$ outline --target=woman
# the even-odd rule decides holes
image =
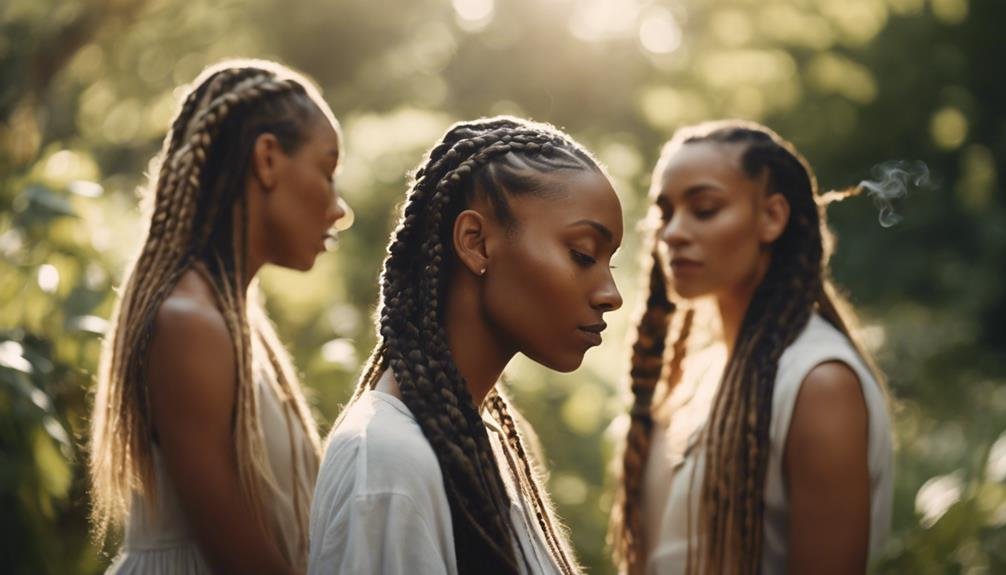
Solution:
[[[571,573],[579,570],[519,431],[518,416],[496,385],[508,361],[519,352],[550,368],[566,372],[578,368],[587,349],[600,343],[604,313],[620,308],[621,300],[608,265],[622,238],[621,204],[597,162],[572,139],[550,126],[504,117],[457,124],[451,127],[418,170],[383,267],[378,343],[352,400],[330,433],[312,508],[310,573]]]
[[[621,568],[630,573],[863,573],[888,533],[892,491],[892,450],[885,394],[870,361],[849,330],[853,317],[830,284],[827,263],[831,244],[812,170],[793,147],[765,126],[729,120],[681,129],[665,148],[654,173],[651,194],[656,231],[649,253],[649,288],[633,351],[631,379],[634,401],[623,464],[623,480],[614,518],[614,541]]]
[[[307,520],[320,451],[316,428],[291,364],[256,296],[256,274],[265,263],[308,271],[332,234],[330,229],[346,213],[332,182],[342,149],[337,122],[310,82],[289,70],[269,62],[226,62],[204,72],[187,95],[166,139],[141,252],[127,272],[103,355],[92,419],[90,470],[94,503],[93,522],[100,541],[109,529],[125,525],[124,546],[110,573],[296,573],[306,569]]]

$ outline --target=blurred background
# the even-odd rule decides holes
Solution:
[[[996,0],[404,0],[1,0],[0,13],[0,570],[9,573],[98,573],[107,565],[116,541],[101,551],[89,540],[83,444],[98,352],[122,269],[142,236],[137,194],[187,84],[209,63],[231,56],[270,57],[313,76],[345,128],[347,154],[340,185],[357,218],[338,249],[307,275],[267,268],[262,278],[270,309],[301,371],[324,433],[340,409],[371,344],[378,269],[409,171],[452,120],[508,112],[563,126],[597,153],[617,180],[629,231],[644,213],[649,173],[662,143],[682,124],[727,116],[762,120],[794,142],[816,168],[823,190],[856,184],[881,161],[924,160],[937,182],[896,205],[903,220],[892,228],[879,225],[877,208],[865,196],[831,206],[829,217],[839,240],[833,273],[858,307],[895,397],[898,453],[893,536],[878,573],[1006,573],[1006,203],[998,174],[1006,172],[1006,46],[1002,34],[1006,3]],[[613,316],[611,334],[575,374],[560,376],[518,359],[507,376],[515,399],[540,436],[551,471],[551,488],[582,559],[594,573],[612,573],[603,541],[611,500],[608,464],[614,452],[612,422],[624,409],[628,337],[638,296],[639,234],[629,232],[615,265],[627,306]]]

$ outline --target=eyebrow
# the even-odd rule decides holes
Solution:
[[[724,187],[708,182],[702,182],[689,187],[682,193],[683,199],[688,199],[706,191],[725,191]],[[654,202],[663,209],[671,209],[670,200],[665,194],[661,193]]]
[[[614,235],[611,230],[598,222],[591,220],[583,219],[570,224],[566,227],[573,227],[587,225],[595,230],[610,243],[614,240]]]

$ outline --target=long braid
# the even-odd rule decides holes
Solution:
[[[452,514],[458,572],[517,573],[519,560],[528,566],[525,554],[515,555],[516,536],[509,512],[509,497],[480,412],[452,358],[443,321],[443,309],[453,257],[449,233],[455,217],[479,193],[485,194],[501,220],[507,223],[506,196],[529,192],[516,185],[503,185],[511,173],[528,169],[540,173],[551,170],[599,170],[593,158],[558,131],[542,125],[505,117],[454,125],[429,152],[427,161],[416,172],[399,224],[392,236],[381,276],[381,299],[379,307],[379,338],[352,399],[373,387],[382,371],[391,368],[405,403],[415,417],[439,461]],[[542,526],[554,549],[555,532],[546,522]],[[574,563],[561,552],[555,561],[570,568]]]
[[[494,389],[487,398],[489,408],[495,418],[500,423],[506,439],[501,443],[509,463],[511,450],[515,453],[522,466],[513,470],[514,477],[518,478],[520,490],[530,497],[538,523],[541,528],[550,551],[557,560],[563,573],[568,574],[576,573],[580,570],[568,546],[567,538],[560,532],[559,522],[547,493],[541,486],[541,479],[533,461],[525,447],[523,439],[512,413],[516,413],[500,389]]]
[[[327,109],[308,85],[287,69],[266,63],[227,64],[205,73],[184,101],[162,148],[163,159],[155,179],[147,237],[128,273],[114,315],[114,329],[105,343],[92,422],[91,474],[94,498],[93,516],[96,536],[102,540],[110,526],[118,526],[130,511],[131,491],[153,499],[152,424],[146,389],[145,362],[156,312],[187,270],[196,269],[205,278],[215,296],[234,345],[237,380],[234,430],[240,483],[257,519],[271,532],[263,510],[260,483],[272,484],[259,423],[253,369],[249,307],[245,300],[245,263],[247,224],[243,179],[248,165],[248,130],[276,130],[282,145],[293,149],[304,137],[308,120]],[[316,468],[318,453],[317,432],[297,382],[284,363],[286,352],[266,345],[281,387],[296,400],[292,416],[307,435],[309,445],[302,457]],[[301,557],[287,557],[295,565],[302,561]],[[294,493],[300,503],[308,494]]]
[[[644,269],[648,280],[647,295],[637,324],[636,337],[632,350],[630,378],[633,402],[630,412],[630,421],[622,456],[619,487],[615,500],[609,532],[609,542],[614,552],[616,562],[621,570],[631,575],[643,572],[646,547],[641,511],[643,478],[648,461],[653,430],[654,401],[662,376],[666,375],[663,397],[668,398],[681,379],[682,367],[695,310],[687,309],[680,323],[672,349],[670,365],[665,369],[665,352],[670,325],[678,306],[670,299],[656,249],[656,234],[650,238]]]
[[[700,499],[700,517],[710,521],[697,568],[715,572],[757,573],[760,569],[763,537],[764,485],[768,462],[769,429],[772,413],[772,397],[779,358],[807,324],[822,288],[823,246],[820,214],[813,198],[816,185],[806,164],[791,148],[763,132],[741,129],[727,129],[709,136],[712,141],[745,144],[744,168],[753,177],[768,169],[770,192],[785,193],[791,208],[790,224],[773,246],[773,258],[765,278],[756,290],[743,321],[720,388],[714,399],[704,440],[707,454],[706,477]]]

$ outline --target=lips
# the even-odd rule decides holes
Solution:
[[[323,235],[323,245],[326,251],[332,251],[338,244],[339,239],[337,232],[329,232]]]
[[[599,345],[602,341],[601,333],[606,329],[607,325],[604,321],[597,323],[583,326],[579,326],[578,330],[591,345]]]
[[[670,264],[672,269],[676,271],[683,271],[698,269],[702,264],[697,261],[682,257],[674,257]]]

